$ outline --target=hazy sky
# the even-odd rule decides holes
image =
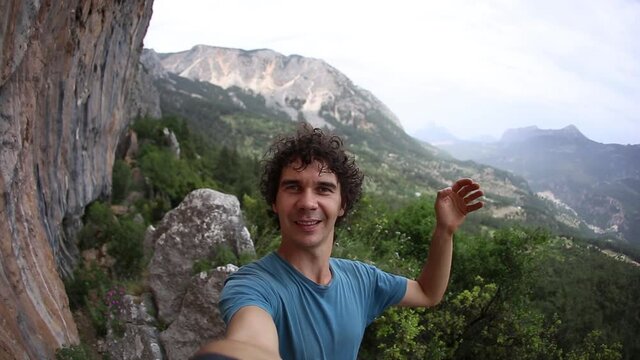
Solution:
[[[395,113],[409,134],[432,125],[443,127],[462,139],[488,134],[498,139],[505,129],[533,125],[554,130],[574,123],[588,138],[605,143],[640,144],[640,0],[568,0],[424,1],[330,0],[319,1],[291,0],[154,0],[153,15],[144,46],[163,53],[186,50],[197,44],[246,49],[269,48],[285,55],[295,54],[321,59],[341,71],[357,85],[370,91]]]

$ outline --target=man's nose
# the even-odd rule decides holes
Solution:
[[[305,189],[300,195],[299,199],[298,200],[298,204],[299,208],[304,209],[312,209],[312,210],[317,208],[317,201],[316,194],[311,190],[313,189]]]

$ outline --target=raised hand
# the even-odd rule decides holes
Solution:
[[[464,178],[458,180],[450,187],[438,191],[435,205],[437,226],[451,233],[455,232],[459,226],[463,223],[467,214],[483,207],[483,202],[473,202],[484,194],[479,184],[468,178]]]

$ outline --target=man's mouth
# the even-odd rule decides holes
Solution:
[[[319,224],[322,221],[318,220],[296,220],[295,223],[302,226],[311,226]]]

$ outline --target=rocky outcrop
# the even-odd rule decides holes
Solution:
[[[267,49],[247,51],[243,50],[198,45],[187,51],[162,55],[161,62],[166,70],[189,79],[208,82],[226,89],[235,86],[263,96],[268,107],[287,113],[292,120],[304,119],[316,126],[327,126],[331,127],[337,123],[349,125],[365,131],[374,128],[387,127],[391,122],[398,130],[402,127],[397,117],[379,100],[371,93],[357,86],[342,73],[321,60],[294,55],[286,56]]]
[[[230,273],[236,271],[237,267],[229,265],[207,272],[203,272],[191,278],[176,319],[160,336],[166,353],[167,359],[172,360],[188,359],[205,343],[223,336],[226,328],[218,308],[218,303],[224,282]]]
[[[0,359],[51,359],[57,347],[78,342],[78,336],[59,273],[70,273],[77,252],[71,240],[85,205],[110,191],[111,173],[117,141],[128,121],[125,111],[125,98],[135,74],[144,36],[150,19],[152,0],[137,0],[108,2],[93,0],[49,1],[0,0],[0,138],[2,149],[0,156],[0,280]]]
[[[158,89],[153,83],[154,79],[153,73],[154,69],[148,69],[144,64],[143,58],[138,64],[138,70],[134,82],[127,99],[127,109],[126,113],[133,118],[149,116],[147,117],[160,118],[162,115],[160,104],[160,95]]]
[[[154,247],[153,256],[149,265],[149,282],[158,307],[158,318],[166,324],[171,324],[177,317],[190,280],[193,275],[193,263],[198,260],[202,260],[213,257],[217,245],[228,245],[236,254],[254,250],[248,231],[243,225],[238,199],[234,196],[207,189],[198,189],[187,195],[180,205],[166,214],[155,230],[151,240]]]
[[[150,49],[144,49],[141,55],[140,62],[148,72],[152,79],[164,79],[168,77],[168,71],[163,67],[162,62],[160,57],[154,50]]]
[[[199,189],[190,193],[179,206],[167,213],[147,240],[153,245],[153,256],[149,265],[149,282],[158,310],[158,319],[169,327],[160,334],[168,359],[184,359],[192,355],[205,341],[222,335],[225,329],[217,308],[218,298],[227,274],[237,269],[232,265],[221,267],[209,273],[194,274],[193,265],[195,261],[214,257],[219,245],[226,245],[237,254],[254,251],[253,244],[241,218],[239,203],[236,197],[208,189]]]
[[[124,329],[123,334],[116,334],[110,327],[104,348],[99,350],[108,355],[109,359],[116,360],[131,360],[135,359],[146,360],[162,360],[165,358],[160,343],[159,332],[156,326],[156,319],[149,314],[149,307],[153,306],[150,298],[138,297],[129,295],[125,295],[123,299],[123,314],[120,314],[121,320],[124,324]]]

